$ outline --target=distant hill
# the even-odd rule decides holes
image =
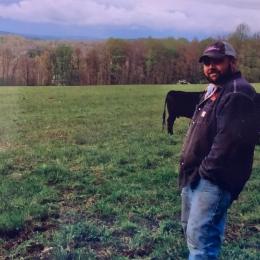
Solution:
[[[14,35],[12,33],[4,31],[0,31],[0,35]]]
[[[99,41],[104,39],[96,39],[83,36],[59,36],[43,35],[25,34],[8,32],[4,31],[0,31],[0,36],[16,36],[25,38],[31,40],[59,40],[84,41]]]
[[[43,40],[55,40],[59,38],[55,37],[42,35],[36,35],[24,34],[8,32],[4,31],[0,31],[0,36],[16,36],[21,37],[32,40],[40,40],[38,39]]]

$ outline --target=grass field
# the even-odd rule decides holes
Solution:
[[[179,86],[181,85],[153,86],[141,86],[56,87],[26,88],[13,87],[9,88],[0,88],[0,196],[0,259],[168,259],[186,259],[187,251],[180,224],[180,197],[177,185],[178,163],[182,142],[188,126],[188,120],[183,118],[177,120],[175,126],[175,136],[171,137],[161,130],[161,117],[165,96],[168,90],[176,89],[188,91],[201,90],[203,86],[195,85]],[[239,201],[235,202],[230,210],[227,233],[222,252],[222,259],[260,259],[260,193],[260,147],[256,147],[253,175],[240,196]],[[260,93],[260,83],[256,87]]]

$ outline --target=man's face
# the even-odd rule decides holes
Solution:
[[[220,83],[226,76],[230,75],[233,71],[233,64],[229,58],[227,57],[222,58],[218,59],[213,58],[205,57],[203,61],[203,70],[204,74],[208,80],[209,82],[216,83]]]

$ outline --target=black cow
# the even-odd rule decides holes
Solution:
[[[166,96],[165,100],[163,116],[163,130],[165,126],[166,109],[166,105],[168,111],[167,126],[168,133],[172,135],[173,133],[173,125],[176,118],[180,117],[184,117],[191,118],[200,99],[205,92],[194,92],[174,91],[169,91]]]
[[[257,93],[254,99],[255,103],[256,112],[256,116],[255,119],[256,117],[257,131],[257,144],[260,145],[260,93]]]
[[[172,135],[173,133],[173,126],[174,122],[177,117],[183,117],[192,118],[194,112],[197,105],[205,92],[193,92],[173,91],[169,91],[166,96],[165,100],[163,116],[163,130],[165,126],[166,109],[166,105],[168,111],[167,126],[168,133]],[[256,111],[257,131],[257,144],[260,144],[260,93],[257,93],[254,99],[256,107]]]

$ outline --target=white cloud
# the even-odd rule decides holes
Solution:
[[[158,30],[164,30],[195,31],[214,34],[233,31],[239,23],[247,23],[250,27],[252,31],[260,31],[260,18],[259,14],[260,8],[260,0],[249,0],[245,1],[239,0],[163,0],[81,0],[14,0],[10,1],[4,0],[0,0],[0,17],[13,19],[23,21],[39,23],[51,23],[77,25],[83,25],[136,26],[142,26]]]

